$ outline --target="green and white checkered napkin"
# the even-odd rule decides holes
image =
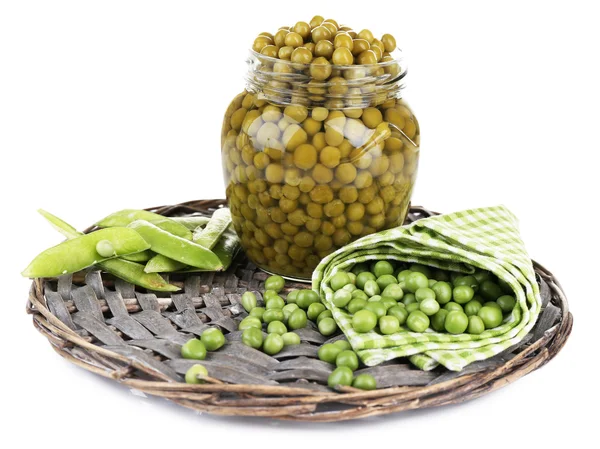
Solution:
[[[422,219],[413,223],[366,236],[342,248],[323,259],[313,273],[312,286],[320,295],[324,303],[358,355],[366,365],[372,366],[397,357],[410,357],[411,362],[423,370],[430,370],[440,364],[453,371],[459,371],[472,362],[489,358],[517,343],[533,328],[540,311],[541,301],[532,263],[519,236],[517,218],[503,205],[469,210]],[[453,271],[473,273],[474,267],[490,271],[508,283],[514,291],[517,303],[511,315],[497,328],[487,330],[479,335],[439,333],[429,330],[424,333],[415,333],[404,329],[393,335],[381,335],[375,332],[356,333],[351,326],[351,315],[334,306],[332,302],[333,292],[329,285],[330,278],[338,271],[349,271],[354,264],[374,260],[391,260],[422,264]]]

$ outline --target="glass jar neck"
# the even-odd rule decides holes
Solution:
[[[345,66],[310,64],[299,64],[264,56],[251,51],[247,60],[248,70],[246,77],[246,90],[255,94],[265,100],[278,105],[303,105],[309,107],[325,107],[329,109],[363,108],[377,106],[389,100],[401,98],[407,72],[403,57],[373,65],[361,65]]]

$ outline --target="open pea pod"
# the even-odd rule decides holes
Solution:
[[[100,268],[123,280],[150,290],[165,292],[170,292],[179,291],[180,287],[167,283],[158,273],[146,273],[143,265],[118,258],[106,260],[97,264]],[[41,209],[37,211],[46,218],[52,225],[57,230],[62,234],[69,239],[77,238],[83,234],[70,225],[59,218],[48,212]],[[136,254],[144,254],[146,251]]]
[[[172,272],[184,269],[189,266],[185,264],[165,256],[161,254],[157,254],[152,258],[148,261],[144,269],[145,273]]]
[[[161,229],[175,235],[189,240],[192,239],[192,232],[185,225],[164,216],[144,210],[129,209],[125,209],[114,213],[97,222],[96,225],[103,228],[116,227],[122,227],[127,226],[137,220],[144,220],[153,224]]]
[[[210,217],[204,216],[183,216],[179,217],[170,217],[170,219],[176,222],[181,224],[191,231],[195,231],[198,228],[206,225],[210,221]]]
[[[213,251],[217,256],[223,265],[223,270],[227,270],[240,249],[240,239],[230,225],[226,232],[221,237],[213,249]],[[180,272],[195,272],[208,271],[195,268],[180,269]]]
[[[32,278],[43,277],[53,277],[76,272],[109,259],[100,255],[96,249],[98,242],[105,240],[110,242],[114,251],[114,256],[118,256],[136,253],[150,248],[150,245],[135,229],[120,227],[97,230],[89,234],[81,235],[65,241],[39,254],[22,273],[23,276]]]
[[[137,220],[129,225],[131,229],[137,231],[151,246],[152,251],[170,258],[187,265],[213,271],[218,271],[223,268],[223,264],[215,254],[210,250],[189,240],[174,235],[160,228],[145,220]]]
[[[209,221],[203,229],[198,229],[194,232],[193,237],[194,242],[211,250],[217,243],[222,235],[230,225],[232,221],[230,210],[227,208],[222,208],[215,211]]]

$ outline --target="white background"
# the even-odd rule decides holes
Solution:
[[[597,281],[598,223],[585,218],[596,212],[598,192],[599,111],[598,18],[593,1],[535,2],[301,1],[219,2],[183,1],[20,1],[0,1],[0,137],[2,210],[1,229],[2,318],[0,325],[3,426],[2,439],[63,448],[125,446],[200,447],[213,440],[225,446],[274,443],[289,446],[312,444],[434,446],[492,447],[510,441],[521,447],[553,444],[593,435],[596,424],[579,404],[598,401],[593,365],[597,366],[598,346],[590,334],[597,327],[598,289],[589,284]],[[564,350],[547,366],[501,390],[467,404],[338,425],[303,425],[198,415],[162,401],[135,397],[127,389],[64,362],[34,329],[24,311],[29,282],[18,274],[38,252],[62,240],[34,211],[41,206],[82,229],[104,215],[125,207],[139,208],[224,195],[219,156],[220,125],[226,105],[243,87],[246,51],[256,34],[310,18],[317,13],[356,27],[394,33],[410,64],[406,96],[420,120],[422,131],[421,165],[413,203],[444,211],[504,203],[520,218],[522,234],[532,256],[556,273],[566,289],[575,318],[574,331]]]

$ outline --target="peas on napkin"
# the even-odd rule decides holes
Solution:
[[[518,343],[534,326],[541,308],[541,300],[532,264],[519,234],[517,218],[503,205],[469,210],[422,219],[413,223],[366,236],[342,248],[323,259],[313,273],[312,286],[320,295],[324,303],[358,355],[366,365],[371,366],[399,357],[409,357],[412,363],[424,370],[430,370],[440,364],[453,371],[459,371],[472,362],[489,358]],[[336,273],[351,270],[355,264],[383,260],[422,264],[442,269],[464,273],[472,273],[477,269],[488,270],[513,289],[516,304],[509,316],[499,326],[484,331],[478,335],[464,334],[454,335],[432,331],[414,332],[404,329],[389,335],[382,335],[374,331],[359,334],[351,325],[352,315],[334,305],[330,281]]]

